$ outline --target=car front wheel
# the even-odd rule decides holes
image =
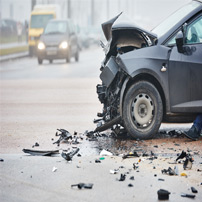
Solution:
[[[153,137],[158,131],[159,127],[160,127],[163,115],[163,109],[161,97],[158,91],[154,85],[149,82],[145,81],[139,81],[131,86],[127,92],[124,98],[123,109],[123,117],[124,127],[133,138],[144,139],[148,139]]]
[[[38,64],[42,64],[43,60],[42,59],[38,57]]]

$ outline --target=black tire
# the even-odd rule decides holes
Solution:
[[[75,61],[78,62],[79,60],[79,51],[78,49],[75,55]]]
[[[34,47],[30,46],[29,47],[29,56],[32,57],[34,56]]]
[[[42,59],[38,57],[38,64],[42,64],[43,60]]]
[[[145,81],[139,81],[131,86],[126,93],[125,98],[124,96],[123,111],[123,120],[124,126],[125,128],[132,137],[138,139],[148,139],[153,137],[158,131],[161,124],[162,119],[163,115],[163,107],[161,97],[157,89],[156,89],[154,85],[149,82]]]
[[[69,51],[66,58],[66,62],[69,63],[70,61],[70,55]]]

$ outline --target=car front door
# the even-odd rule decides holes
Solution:
[[[179,53],[176,46],[173,47],[170,55],[169,62],[169,87],[171,112],[202,112],[202,17],[201,15],[196,19],[189,23],[186,30],[185,43],[185,53]]]

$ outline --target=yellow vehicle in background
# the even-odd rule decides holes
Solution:
[[[29,37],[28,41],[29,47],[29,55],[32,56],[36,54],[36,49],[38,42],[39,39],[44,30],[45,27],[49,20],[56,18],[60,18],[61,17],[60,14],[61,14],[59,5],[55,4],[50,4],[46,5],[42,4],[44,5],[36,5],[31,13],[29,27]]]

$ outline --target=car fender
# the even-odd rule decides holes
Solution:
[[[167,112],[170,112],[169,93],[168,72],[168,68],[167,68],[170,51],[171,49],[167,47],[163,46],[151,46],[153,47],[144,48],[126,53],[122,55],[118,56],[117,61],[121,68],[126,72],[128,76],[123,83],[120,95],[120,113],[122,116],[122,109],[124,97],[124,95],[127,90],[130,86],[132,84],[140,80],[148,80],[155,85],[160,92],[163,101]]]

